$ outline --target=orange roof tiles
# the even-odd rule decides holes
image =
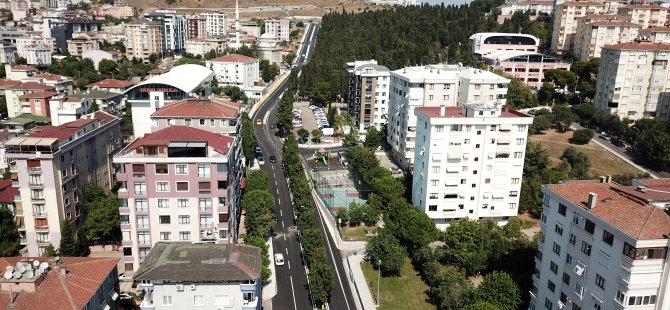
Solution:
[[[611,45],[606,45],[602,48],[605,49],[629,50],[633,50],[654,51],[659,51],[661,50],[666,51],[670,51],[670,44],[661,43],[643,42],[629,42],[627,43],[623,43]]]
[[[239,62],[237,63],[246,62],[257,61],[257,59],[255,58],[250,57],[238,54],[228,54],[211,60],[209,61],[220,62]]]
[[[52,86],[50,86],[34,82],[24,82],[26,83],[22,83],[8,86],[7,89],[18,90],[41,90],[45,91],[48,90],[52,90],[55,88]]]
[[[234,141],[234,138],[228,136],[215,133],[191,127],[183,126],[171,126],[149,134],[147,134],[131,143],[127,148],[122,151],[124,154],[143,146],[167,146],[171,142],[207,142],[208,146],[222,154],[228,154],[230,146]]]
[[[655,32],[670,32],[670,27],[651,27],[649,28],[648,28],[640,30],[640,33]]]
[[[71,78],[69,77],[64,76],[56,74],[46,73],[40,73],[42,74],[38,74],[31,77],[33,78],[44,79],[54,81],[58,81],[71,80]]]
[[[122,88],[129,87],[135,85],[135,83],[133,82],[122,80],[110,79],[106,79],[104,80],[98,81],[98,82],[86,85],[86,87],[93,88],[91,87],[108,88]]]
[[[624,21],[598,21],[586,24],[588,26],[619,26],[626,27],[624,26],[633,27],[642,27],[641,25]]]
[[[203,98],[205,99],[197,99],[187,99],[167,105],[155,111],[151,116],[156,117],[196,117],[227,118],[236,117],[240,108],[239,104],[231,102],[224,102]]]
[[[624,5],[618,8],[623,9],[651,9],[668,10],[669,8],[654,4],[627,4],[629,5]]]
[[[19,96],[19,99],[30,99],[32,98],[43,99],[55,96],[59,94],[60,93],[49,91],[42,91],[38,92],[30,93]]]
[[[12,71],[37,71],[37,69],[31,66],[23,65],[12,65],[11,67]]]
[[[642,195],[635,195],[631,186],[622,186],[615,183],[603,183],[592,180],[584,181],[568,181],[562,184],[544,185],[546,189],[580,207],[585,212],[589,212],[598,218],[615,227],[622,232],[638,240],[663,239],[670,231],[670,215],[660,208],[647,203]],[[589,211],[586,204],[590,193],[597,194],[595,207]],[[670,199],[670,194],[665,196]]]
[[[65,140],[73,136],[84,126],[96,120],[100,120],[104,124],[105,124],[115,119],[115,117],[105,112],[99,111],[93,114],[93,118],[83,118],[57,126],[48,125],[39,128],[39,130],[28,136],[30,137],[47,138],[56,138],[60,142]]]

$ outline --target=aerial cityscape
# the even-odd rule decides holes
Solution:
[[[370,0],[315,1],[225,0],[0,0],[0,309],[149,310],[177,309],[484,310],[670,310],[670,50],[670,2],[639,0],[468,0],[464,1]]]

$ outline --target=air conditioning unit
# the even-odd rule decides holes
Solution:
[[[193,284],[190,286],[191,290],[191,291],[195,291],[196,290],[196,286],[197,285]]]
[[[585,267],[584,267],[580,265],[576,265],[573,270],[578,276],[582,276],[583,275],[585,271]]]
[[[176,287],[177,291],[183,291],[184,289],[184,285],[182,284],[177,284]]]
[[[565,306],[565,304],[559,300],[560,301],[557,301],[558,310],[559,309],[563,309]]]

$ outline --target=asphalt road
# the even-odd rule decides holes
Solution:
[[[280,96],[287,87],[287,80],[283,84],[279,85],[252,117],[252,120],[263,119],[263,126],[255,126],[255,130],[259,144],[267,163],[261,168],[267,172],[271,189],[276,199],[277,224],[274,230],[277,236],[273,237],[273,245],[275,253],[285,253],[285,266],[276,266],[277,295],[273,299],[272,306],[273,310],[297,309],[312,309],[312,305],[301,250],[301,246],[297,238],[297,231],[287,181],[282,170],[282,141],[275,135],[275,131],[268,126],[276,122],[276,109]],[[331,298],[329,305],[331,310],[352,310],[356,309],[344,272],[349,272],[342,266],[342,259],[339,252],[326,232],[320,219],[317,214],[317,221],[324,236],[328,241],[326,249],[326,253],[330,261],[334,265],[336,273],[335,287],[331,293]],[[296,70],[300,70],[303,64],[311,58],[319,26],[318,24],[308,24],[307,35],[302,49],[298,55]],[[274,155],[278,158],[276,163],[270,163],[268,159],[270,155]]]

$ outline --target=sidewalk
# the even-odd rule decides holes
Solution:
[[[276,273],[273,257],[274,257],[274,253],[273,249],[272,238],[267,241],[267,245],[269,246],[268,253],[271,262],[269,266],[271,273],[270,282],[264,286],[263,285],[262,292],[262,297],[263,301],[270,300],[271,305],[271,299],[277,294],[277,290]]]
[[[361,267],[361,263],[364,259],[364,254],[355,254],[357,255],[352,255],[344,259],[344,266],[349,268],[349,272],[346,273],[349,280],[356,295],[354,298],[358,309],[364,310],[375,309],[376,307],[374,298],[369,288]]]

